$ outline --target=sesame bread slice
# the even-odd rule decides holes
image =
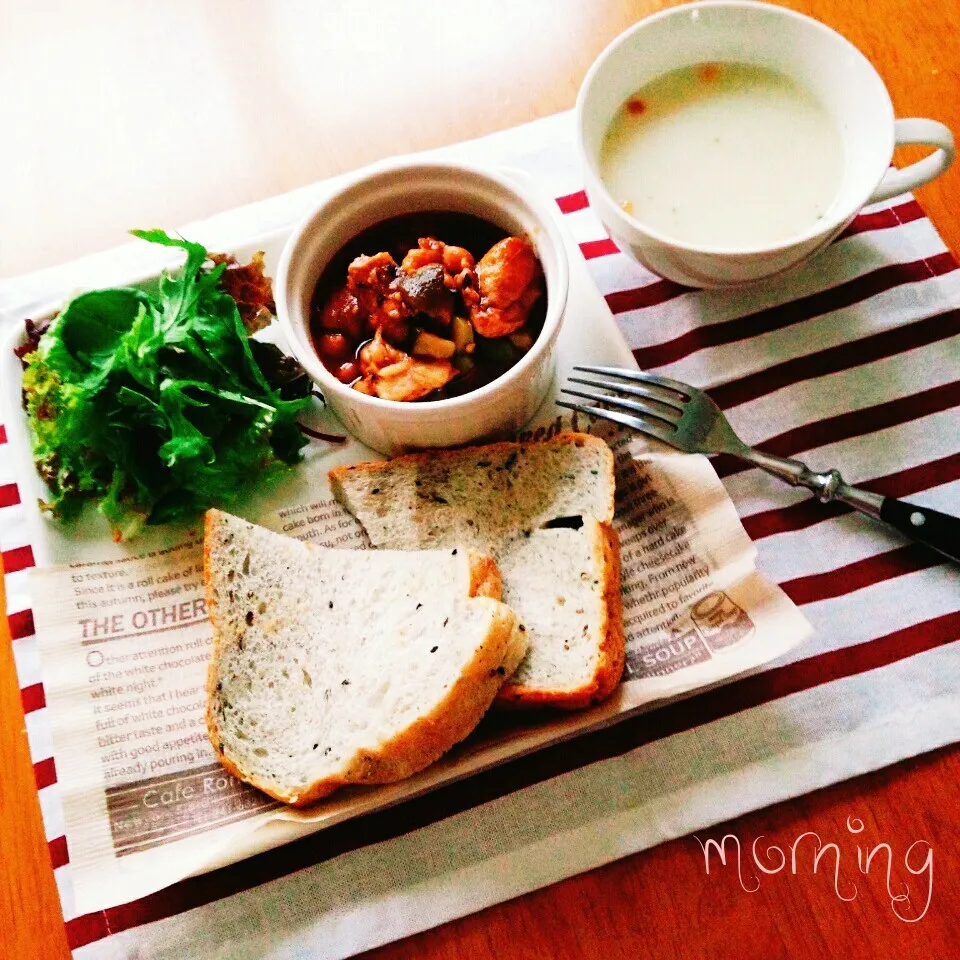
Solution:
[[[399,549],[442,547],[461,542],[485,550],[524,530],[534,530],[559,518],[589,515],[602,522],[612,522],[614,507],[614,466],[612,452],[603,440],[584,433],[566,432],[546,441],[522,443],[509,442],[400,456],[384,463],[364,463],[332,469],[329,476],[334,495],[362,522],[374,546]]]
[[[210,740],[227,770],[278,799],[302,807],[346,784],[375,784],[400,780],[426,767],[472,731],[525,653],[526,639],[509,607],[499,601],[500,575],[492,559],[465,548],[413,552],[338,550],[310,545],[272,532],[215,509],[205,516],[204,577],[214,636],[213,656],[209,666],[207,724]]]
[[[498,703],[514,706],[579,708],[606,698],[620,681],[624,657],[618,539],[611,525],[614,505],[614,468],[612,452],[603,440],[586,434],[564,433],[544,442],[498,444],[402,456],[389,461],[337,468],[329,473],[334,496],[363,524],[374,547],[390,549],[445,548],[460,542],[492,554],[503,574],[503,600],[516,611],[530,641],[526,658],[498,695]]]
[[[515,611],[530,640],[527,656],[498,693],[498,704],[517,707],[560,706],[571,710],[603,701],[618,685],[624,665],[624,638],[622,620],[618,539],[613,527],[586,516],[580,529],[559,528],[542,530],[510,540],[498,553],[503,583],[503,600]]]

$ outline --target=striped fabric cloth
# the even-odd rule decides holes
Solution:
[[[648,273],[614,248],[580,190],[557,198],[596,280],[642,368],[707,388],[744,440],[769,453],[803,459],[817,469],[839,467],[847,480],[878,494],[902,497],[948,512],[960,512],[960,308],[960,269],[915,200],[905,196],[861,215],[830,249],[805,268],[780,281],[743,293],[693,291]],[[840,625],[855,627],[857,641],[871,641],[898,630],[926,634],[932,643],[960,637],[956,572],[939,554],[905,540],[840,503],[826,506],[727,455],[713,462],[758,549],[760,569],[779,584],[811,619],[822,641]]]
[[[960,626],[960,573],[935,553],[913,545],[840,504],[826,506],[756,470],[722,457],[713,461],[758,549],[760,570],[783,587],[815,626],[814,638],[758,674],[552,748],[388,810],[334,827],[270,853],[104,912],[78,916],[72,904],[69,861],[26,577],[35,557],[25,538],[17,475],[0,425],[0,528],[9,621],[43,817],[71,944],[78,957],[204,956],[259,937],[256,956],[344,956],[450,919],[683,833],[960,738],[956,693]],[[656,277],[616,251],[582,193],[569,114],[438,152],[451,158],[519,166],[549,191],[641,367],[707,388],[746,441],[774,454],[801,458],[815,468],[836,467],[863,488],[960,514],[960,269],[916,201],[904,196],[862,213],[841,238],[811,264],[775,282],[732,293],[694,291]],[[330,187],[321,185],[225,217],[219,230],[190,232],[216,247],[289,224]],[[67,270],[7,283],[0,291],[0,309],[83,283]],[[102,257],[82,267],[99,282],[111,269]],[[689,782],[695,765],[702,782]]]

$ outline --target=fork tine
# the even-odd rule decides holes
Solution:
[[[628,400],[618,397],[564,388],[559,392],[603,404],[622,410],[635,413],[657,420],[676,430],[676,423],[650,404]]]
[[[574,366],[575,371],[599,374],[617,377],[627,380],[642,382],[662,387],[671,390],[688,398],[692,397],[695,388],[674,379],[637,370],[631,370],[623,368],[584,366]]]
[[[677,447],[674,435],[671,431],[663,429],[637,417],[633,417],[610,410],[606,410],[563,401],[556,399],[556,405],[562,408],[575,411],[589,416],[607,420],[629,427],[660,440],[672,446]]]
[[[631,383],[626,383],[592,380],[570,376],[567,381],[601,389],[613,391],[622,394],[650,399],[682,415],[684,411],[682,407],[683,402],[672,395],[667,396],[663,392],[652,390],[644,386],[638,386]]]

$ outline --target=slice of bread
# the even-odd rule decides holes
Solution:
[[[589,515],[603,522],[612,522],[614,507],[613,455],[605,441],[584,433],[561,433],[548,441],[524,443],[503,442],[482,446],[405,455],[386,462],[364,463],[333,469],[329,475],[334,495],[361,521],[375,547],[403,549],[445,547],[461,542],[488,550],[521,530],[535,530],[559,518]]]
[[[329,473],[333,492],[364,526],[374,547],[391,549],[446,548],[462,542],[491,554],[503,572],[503,600],[517,612],[529,639],[528,654],[515,675],[501,689],[497,701],[505,705],[580,708],[604,699],[614,690],[622,674],[624,655],[618,538],[611,525],[614,506],[614,468],[612,452],[603,440],[585,434],[565,433],[543,442],[507,443],[403,456],[390,461],[337,468]]]
[[[558,528],[542,530],[510,539],[498,553],[503,582],[503,600],[515,611],[531,640],[526,656],[497,697],[502,706],[559,706],[575,710],[603,700],[616,688],[623,670],[624,654],[618,540],[612,527],[585,515],[581,529]]]
[[[208,609],[214,630],[214,648],[208,674],[207,726],[210,740],[227,770],[278,799],[301,807],[322,798],[341,785],[386,783],[401,779],[426,767],[474,729],[507,677],[515,670],[526,650],[526,639],[512,610],[500,601],[500,574],[492,559],[465,548],[413,552],[327,549],[303,543],[211,509],[205,523],[204,572]]]

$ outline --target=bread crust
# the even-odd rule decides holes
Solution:
[[[219,624],[219,613],[210,575],[210,562],[213,542],[216,536],[216,522],[221,512],[211,508],[204,516],[203,561],[203,578],[206,608],[213,632],[213,647],[210,661],[207,668],[205,721],[209,739],[221,764],[229,774],[242,781],[250,782],[249,778],[224,754],[218,727],[215,718],[215,700],[219,664],[223,643],[222,634]],[[275,794],[265,790],[277,799],[284,799]]]
[[[470,578],[468,596],[473,597],[486,597],[498,601],[502,599],[502,578],[500,570],[493,558],[474,550],[469,550],[468,555],[470,563]]]
[[[620,683],[625,665],[625,631],[623,617],[620,546],[618,533],[611,523],[601,523],[604,536],[604,567],[607,572],[604,591],[607,611],[606,633],[601,650],[602,667],[598,673],[598,685],[593,702],[600,702],[611,694]]]
[[[406,778],[428,766],[472,732],[492,703],[498,690],[526,653],[525,644],[515,633],[516,614],[499,600],[501,585],[500,571],[491,557],[475,551],[468,551],[469,575],[468,595],[474,603],[491,605],[493,616],[490,631],[471,662],[434,709],[373,751],[359,751],[341,774],[319,780],[302,791],[282,791],[245,772],[224,754],[215,712],[219,663],[224,642],[211,572],[211,554],[218,537],[217,524],[220,511],[208,510],[204,522],[203,573],[207,609],[213,629],[213,651],[207,674],[207,705],[205,717],[209,739],[224,769],[238,779],[251,784],[277,800],[299,807],[311,805],[347,784],[383,784]]]
[[[600,522],[595,549],[600,550],[604,600],[604,611],[599,628],[600,640],[595,673],[584,685],[574,689],[553,689],[525,686],[508,682],[500,689],[495,702],[496,707],[502,709],[531,709],[547,707],[568,710],[577,710],[602,702],[615,690],[621,678],[625,660],[625,633],[623,624],[619,538],[612,524]]]
[[[611,522],[614,514],[614,456],[606,442],[600,438],[583,432],[564,431],[549,439],[524,441],[502,441],[489,444],[400,455],[388,461],[391,465],[406,465],[435,462],[456,455],[479,453],[496,457],[501,454],[508,454],[519,447],[549,445],[562,445],[572,443],[576,445],[588,445],[596,448],[606,462],[611,492],[605,514],[596,518],[602,522]],[[333,468],[328,473],[328,478],[336,496],[341,477],[358,472],[370,472],[381,469],[385,461],[373,461]]]

